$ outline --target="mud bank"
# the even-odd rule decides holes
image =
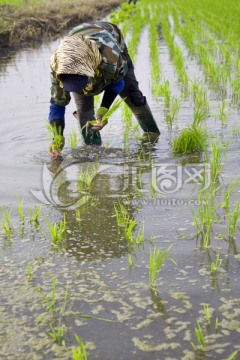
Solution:
[[[33,46],[38,44],[45,40],[50,39],[55,40],[63,31],[84,21],[89,21],[102,18],[112,10],[123,2],[120,0],[87,0],[89,1],[67,2],[58,2],[40,3],[17,8],[13,8],[12,6],[0,6],[0,54],[5,56],[9,53],[28,46]]]

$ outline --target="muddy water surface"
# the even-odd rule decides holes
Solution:
[[[0,185],[0,202],[4,209],[11,209],[11,222],[14,228],[12,238],[0,233],[0,310],[1,322],[0,329],[0,359],[72,359],[72,347],[77,345],[75,333],[84,341],[90,359],[113,360],[144,359],[225,359],[234,351],[239,350],[239,229],[234,240],[225,236],[226,224],[223,210],[219,210],[219,221],[214,229],[208,249],[195,234],[192,211],[197,209],[197,197],[202,178],[192,175],[200,173],[208,177],[203,154],[173,156],[171,149],[172,139],[193,117],[191,100],[183,99],[176,124],[170,133],[164,121],[164,108],[162,99],[155,99],[151,94],[150,71],[146,65],[148,57],[148,32],[144,31],[135,66],[141,88],[147,97],[162,133],[160,140],[154,146],[143,145],[136,135],[142,135],[133,124],[124,150],[124,124],[121,110],[117,111],[102,132],[103,147],[87,147],[79,140],[77,148],[72,152],[68,143],[64,150],[62,162],[51,162],[47,156],[48,136],[45,124],[48,115],[50,82],[48,59],[58,42],[47,44],[36,50],[29,49],[18,53],[13,59],[2,61],[0,77],[1,98]],[[230,141],[221,180],[226,188],[231,179],[237,181],[240,152],[238,138],[231,130],[240,116],[233,106],[226,125],[212,115],[207,121],[210,133]],[[169,254],[174,261],[166,260],[157,280],[156,291],[150,290],[148,275],[150,249],[157,248],[165,249],[172,244]],[[122,228],[117,226],[114,207],[120,202],[125,206],[128,215],[137,221],[133,232],[134,238],[144,230],[144,242],[129,244]],[[181,93],[166,46],[162,43],[160,49],[163,73],[170,80],[175,95]],[[65,213],[68,232],[60,244],[53,244],[45,221],[60,223]],[[79,191],[76,186],[78,177],[86,169],[94,172],[90,190]],[[75,109],[73,100],[67,108],[66,119],[66,139],[72,129],[78,132],[78,126],[72,114]],[[41,206],[40,227],[29,221],[29,206]],[[203,351],[198,343],[194,329],[199,321],[204,331],[207,345]],[[209,268],[219,252],[222,262],[219,271],[212,273]],[[191,74],[202,76],[201,69],[189,58],[188,68]],[[19,220],[16,195],[22,201],[25,218],[23,223]],[[64,332],[56,344],[48,333],[61,328]],[[213,109],[217,108],[219,99],[214,91],[208,91]],[[212,319],[207,322],[203,307],[207,305]],[[79,221],[75,213],[79,208],[81,216]],[[194,353],[191,342],[199,348]],[[130,266],[129,253],[133,261]]]

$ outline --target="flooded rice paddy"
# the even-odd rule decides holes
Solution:
[[[161,131],[161,137],[155,145],[141,143],[141,133],[133,118],[127,134],[122,109],[116,112],[102,131],[103,146],[99,147],[84,146],[81,138],[73,151],[67,142],[62,161],[50,161],[47,151],[49,141],[45,123],[48,115],[50,82],[48,59],[58,42],[46,44],[37,49],[28,49],[18,53],[15,57],[1,61],[0,84],[1,93],[0,188],[0,200],[2,208],[2,224],[6,224],[6,210],[10,213],[11,235],[7,235],[2,226],[0,237],[0,359],[72,359],[72,349],[78,346],[75,334],[83,341],[90,359],[110,360],[147,359],[156,360],[169,359],[226,359],[240,348],[239,337],[240,325],[239,268],[239,227],[229,237],[227,216],[224,210],[224,191],[239,178],[240,157],[238,124],[239,112],[229,99],[227,121],[220,121],[219,104],[222,99],[216,89],[207,88],[211,112],[206,122],[210,136],[222,139],[224,152],[228,141],[228,149],[221,159],[223,165],[218,180],[222,187],[215,193],[216,212],[209,239],[198,233],[193,221],[200,205],[199,192],[204,180],[206,189],[210,184],[211,158],[207,161],[202,152],[193,152],[183,155],[172,153],[172,140],[193,119],[192,99],[187,97],[183,99],[176,119],[171,130],[166,122],[163,98],[152,96],[150,66],[145,66],[149,58],[149,31],[146,27],[142,34],[135,62],[135,68],[140,87],[146,96]],[[159,50],[162,71],[171,84],[172,92],[179,97],[181,93],[165,40],[161,38]],[[149,286],[149,257],[154,248],[164,250],[171,247],[154,285]],[[183,50],[189,79],[204,79],[203,71],[194,58],[187,57],[185,49],[179,38],[179,45]],[[72,114],[75,108],[73,99],[66,112],[66,140],[73,128],[78,134],[78,126]],[[52,241],[47,223],[60,225],[66,219],[66,230],[61,240]],[[130,236],[125,226],[117,216],[125,213],[129,218],[136,221]],[[231,209],[236,206],[239,195],[239,186],[235,186],[231,198]],[[199,342],[195,328],[202,331],[204,346]],[[83,177],[84,170],[91,174],[90,181]],[[35,209],[41,209],[39,216],[34,219]],[[81,176],[82,186],[78,185]],[[24,214],[20,219],[21,208]]]

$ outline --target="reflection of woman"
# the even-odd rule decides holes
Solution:
[[[107,122],[102,122],[102,118],[106,113],[113,103],[118,94],[122,97],[136,117],[146,136],[150,136],[156,140],[160,133],[151,111],[148,105],[145,97],[139,89],[137,80],[135,76],[133,64],[128,53],[127,48],[120,30],[113,24],[106,22],[88,22],[75,27],[68,35],[64,37],[59,46],[51,58],[51,79],[52,83],[51,92],[51,100],[49,118],[50,124],[56,125],[63,148],[64,140],[63,133],[65,125],[64,119],[65,107],[70,101],[70,94],[72,91],[77,108],[77,115],[85,144],[101,144],[101,137],[99,132]],[[104,91],[100,108],[94,113],[94,96]],[[96,118],[97,121],[90,131],[86,131],[85,123]],[[55,147],[54,140],[50,152],[50,157],[57,157],[59,154]]]

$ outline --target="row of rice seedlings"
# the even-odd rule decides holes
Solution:
[[[161,15],[156,12],[153,13],[158,15],[156,15],[152,16],[149,29],[150,40],[149,43],[150,50],[151,66],[152,91],[154,95],[158,95],[158,86],[160,81],[161,75],[160,59],[159,58],[158,43],[160,20],[160,16]]]
[[[216,34],[223,41],[214,44],[214,49],[220,46],[227,49],[226,54],[226,61],[223,57],[221,61],[230,65],[231,65],[232,56],[230,55],[236,53],[236,44],[239,40],[238,35],[238,26],[239,12],[235,2],[233,1],[231,5],[223,6],[226,4],[213,1],[207,3],[203,1],[201,4],[201,11],[197,11],[199,7],[196,8],[194,3],[189,3],[188,9],[192,8],[191,14],[195,14],[198,13],[198,17],[199,21],[204,23],[212,33]],[[221,53],[225,53],[222,50]]]
[[[152,15],[149,29],[150,39],[149,45],[150,47],[151,69],[152,86],[152,90],[153,94],[157,97],[161,96],[164,98],[164,102],[165,108],[169,107],[171,96],[171,92],[170,85],[169,81],[160,82],[161,78],[161,69],[158,49],[159,45],[158,39],[159,35],[159,31],[161,23],[161,16],[158,16],[161,14],[161,10],[159,6],[155,6],[158,4],[153,4],[151,9]],[[176,115],[173,112],[172,115]]]
[[[12,237],[14,230],[11,219],[11,213],[12,209],[10,210],[7,208],[0,207],[2,215],[2,222],[1,226],[4,233],[6,237]],[[30,206],[29,211],[29,222],[34,224],[35,226],[39,227],[39,216],[41,211],[41,207],[37,206],[35,206],[35,211],[33,214],[33,210],[32,206]],[[23,225],[25,220],[25,215],[23,209],[23,199],[20,201],[17,196],[17,206],[21,224]]]
[[[214,224],[217,220],[216,213],[216,207],[215,200],[216,194],[222,185],[219,185],[219,177],[221,172],[224,165],[224,160],[227,154],[228,144],[224,145],[222,141],[218,137],[218,140],[213,139],[210,143],[211,157],[210,172],[209,187],[205,189],[205,182],[203,182],[201,187],[199,191],[198,200],[199,206],[198,204],[197,212],[193,212],[193,222],[194,226],[198,231],[202,238],[204,247],[208,247],[210,243],[211,236],[212,230]],[[237,206],[234,219],[236,216],[238,207]],[[236,227],[232,227],[232,230],[236,230]],[[230,191],[233,191],[237,185],[236,186]],[[235,221],[232,222],[235,224]]]
[[[161,68],[159,56],[158,45],[159,29],[161,25],[161,16],[159,16],[161,9],[159,5],[153,4],[156,6],[152,6],[152,13],[158,15],[152,16],[149,31],[150,29],[150,44],[151,70],[152,86],[152,90],[153,94],[157,97],[162,96],[164,100],[164,104],[166,112],[165,119],[169,129],[171,130],[174,121],[178,113],[180,108],[180,104],[179,100],[175,97],[171,96],[171,90],[169,81],[164,79],[160,83],[161,77]]]
[[[122,27],[124,24],[125,23],[129,24],[133,15],[136,9],[137,8],[133,5],[135,4],[128,4],[127,2],[123,2],[118,9],[111,12],[110,14],[110,18],[111,22],[117,25]],[[124,34],[125,36],[125,31]]]
[[[199,31],[196,31],[196,38],[188,42],[190,51],[199,58],[199,63],[203,65],[208,79],[212,84],[216,84],[221,87],[223,92],[226,93],[226,87],[228,83],[231,86],[233,94],[233,100],[238,104],[240,97],[240,88],[238,76],[239,64],[238,54],[232,49],[230,51],[228,44],[225,44],[224,41],[216,41],[219,40],[206,35],[206,29],[202,28],[202,24],[195,24],[199,21],[205,22],[208,17],[195,19],[194,25],[194,29],[188,29],[188,26],[192,27],[192,19],[193,15],[192,13],[188,15],[189,21],[182,27],[177,27],[178,31],[182,32],[185,41],[188,36],[192,37],[195,29],[199,26]],[[205,32],[204,46],[202,43],[202,33]],[[187,7],[185,6],[180,9],[185,11]],[[218,58],[219,64],[215,63]],[[212,53],[213,48],[216,52]],[[198,32],[200,34],[198,38],[197,37]],[[183,21],[187,21],[185,17]],[[216,31],[216,35],[220,33]]]
[[[202,26],[202,25],[195,16],[194,25],[192,21],[192,14],[187,11],[185,5],[180,10],[182,17],[184,13],[184,19],[185,25],[177,28],[179,34],[193,55],[194,55],[198,58],[198,62],[203,66],[205,73],[209,81],[214,85],[218,85],[222,87],[226,86],[227,80],[229,77],[229,66],[224,68],[216,62],[216,54],[211,55],[211,50],[216,47],[213,44],[213,39],[208,35],[206,30]]]
[[[144,15],[142,7],[136,7],[134,15],[132,15],[131,20],[131,39],[127,41],[128,50],[131,58],[133,62],[134,63],[137,51],[137,49],[140,39],[140,35],[143,30],[144,27],[146,22],[146,18],[142,15]]]
[[[181,50],[174,40],[174,35],[171,31],[169,24],[169,11],[168,6],[165,2],[164,7],[164,15],[162,19],[161,26],[162,24],[162,32],[169,50],[171,58],[176,69],[180,81],[184,86],[184,91],[186,91],[188,87],[188,77],[187,73],[185,69],[185,61]]]

